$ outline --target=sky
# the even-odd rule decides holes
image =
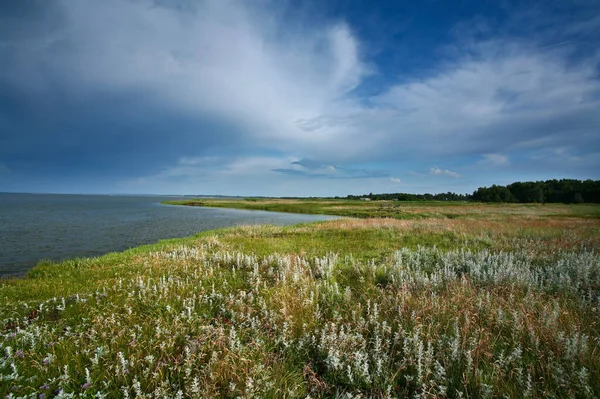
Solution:
[[[344,196],[349,194],[405,192],[409,193],[472,192],[480,186],[557,178],[600,179],[600,3],[596,0],[474,1],[277,0],[0,0],[0,192],[175,194],[294,196]]]

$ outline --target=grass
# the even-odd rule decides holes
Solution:
[[[166,204],[177,205],[216,207],[307,214],[321,214],[357,218],[373,218],[416,219],[442,218],[483,219],[488,220],[492,219],[503,220],[512,217],[559,217],[600,218],[600,206],[596,204],[581,204],[577,205],[555,204],[499,204],[477,203],[445,201],[410,201],[406,202],[394,201],[366,201],[335,199],[316,200],[312,199],[216,199],[208,198],[165,202]]]
[[[175,398],[240,397],[290,398],[347,397],[600,397],[600,226],[594,206],[514,206],[401,203],[414,218],[342,219],[288,227],[248,226],[205,232],[189,238],[169,240],[107,256],[40,264],[24,278],[0,280],[0,396],[16,398],[85,397]],[[369,213],[373,204],[352,204]],[[341,204],[320,209],[346,211]]]

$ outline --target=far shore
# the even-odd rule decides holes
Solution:
[[[198,198],[163,202],[170,205],[196,206],[256,210],[302,214],[326,215],[344,217],[361,218],[426,219],[437,218],[484,219],[491,218],[502,219],[514,217],[559,217],[600,218],[600,204],[547,204],[533,203],[529,204],[509,203],[490,203],[455,201],[393,201],[389,200],[375,201],[368,201],[337,199],[289,199],[267,198],[226,199],[214,198]]]

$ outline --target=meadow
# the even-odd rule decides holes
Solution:
[[[234,199],[202,198],[169,201],[165,204],[227,208],[310,214],[320,214],[356,218],[389,218],[400,219],[457,218],[497,220],[512,216],[541,217],[567,217],[600,218],[600,206],[596,204],[579,204],[574,206],[566,204],[543,204],[539,203],[523,204],[505,203],[501,204],[470,202],[444,201],[366,201],[339,199],[282,199],[260,198]]]
[[[189,238],[169,240],[101,257],[41,263],[24,278],[0,280],[0,396],[43,399],[52,397],[199,398],[368,398],[421,397],[440,398],[600,397],[600,205],[493,205],[458,203],[415,203],[314,200],[199,200],[194,203],[204,205],[353,216],[330,221],[286,227],[248,226],[205,232]]]

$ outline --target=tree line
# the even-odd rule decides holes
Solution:
[[[472,200],[483,202],[502,202],[527,203],[600,203],[600,181],[588,180],[564,179],[558,180],[554,179],[550,180],[533,182],[516,182],[505,186],[493,185],[489,187],[478,188],[472,195]]]
[[[468,201],[489,202],[524,203],[600,203],[600,180],[552,179],[544,181],[530,182],[515,182],[506,186],[496,185],[489,187],[480,187],[471,194],[459,194],[451,192],[434,194],[427,193],[423,194],[394,193],[355,195],[348,195],[345,199],[354,200],[387,200],[410,201]]]

